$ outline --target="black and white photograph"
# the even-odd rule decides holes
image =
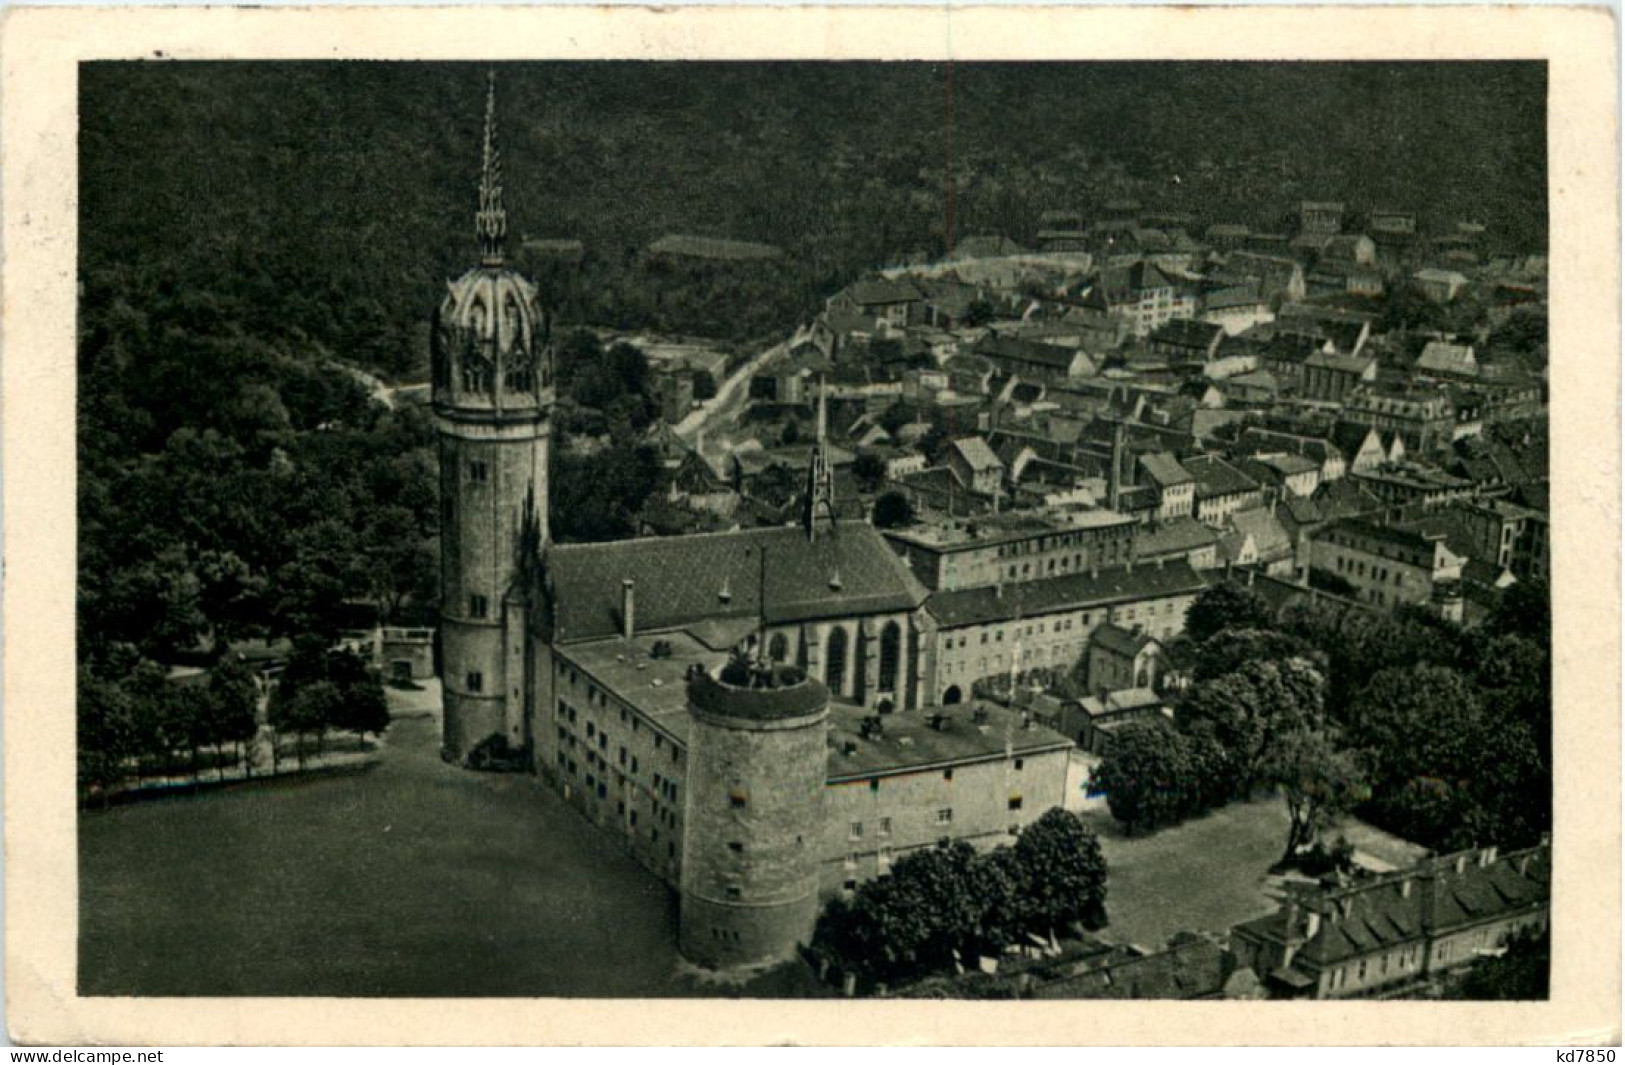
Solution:
[[[80,998],[1011,1000],[1546,1002],[1551,992],[1565,822],[1554,814],[1564,685],[1553,626],[1554,365],[1589,357],[1554,318],[1548,60],[1537,58],[1192,61],[1136,60],[226,59],[167,53],[76,64],[73,471],[74,988]]]

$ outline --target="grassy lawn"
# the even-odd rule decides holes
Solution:
[[[1288,821],[1284,805],[1278,798],[1228,806],[1205,816],[1149,834],[1128,839],[1102,806],[1085,815],[1099,835],[1108,866],[1108,926],[1100,935],[1108,941],[1156,948],[1180,930],[1223,932],[1233,924],[1274,911],[1274,903],[1262,893],[1263,879],[1285,845]]]
[[[381,765],[364,774],[271,781],[81,813],[79,987],[85,995],[493,995],[546,996],[801,995],[817,992],[797,968],[782,969],[743,986],[707,984],[682,965],[675,947],[675,900],[670,892],[532,778],[461,771],[440,762],[437,719],[421,716],[399,718],[391,728]]]

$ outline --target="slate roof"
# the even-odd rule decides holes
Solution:
[[[954,440],[952,446],[972,470],[1002,469],[1003,465],[998,456],[983,438],[974,436]]]
[[[1195,496],[1199,500],[1256,490],[1259,486],[1257,482],[1223,459],[1214,455],[1200,455],[1184,460],[1183,466],[1196,480]]]
[[[1175,318],[1168,321],[1154,331],[1150,338],[1151,342],[1173,345],[1178,347],[1206,351],[1212,346],[1217,338],[1223,335],[1223,328],[1216,324],[1190,319]]]
[[[1140,955],[1130,952],[1114,953],[1105,961],[1076,966],[1077,972],[1057,979],[1035,983],[1030,994],[1035,999],[1196,999],[1221,997],[1239,964],[1235,956],[1205,937],[1176,938],[1166,950]]]
[[[1310,459],[1296,454],[1282,454],[1258,455],[1252,461],[1285,477],[1308,472],[1319,472],[1320,464]]]
[[[1229,523],[1238,534],[1251,537],[1260,560],[1269,560],[1293,553],[1291,539],[1283,525],[1269,508],[1259,508],[1237,511],[1229,516]]]
[[[1416,370],[1475,376],[1479,370],[1473,349],[1470,345],[1460,345],[1439,341],[1430,341],[1424,348],[1415,365]]]
[[[1321,483],[1312,497],[1327,520],[1371,513],[1385,509],[1383,501],[1368,489],[1348,478]]]
[[[894,714],[882,718],[883,732],[869,737],[863,736],[861,722],[870,710],[833,703],[830,708],[826,781],[837,783],[940,766],[1002,760],[1009,755],[1030,755],[1074,746],[1067,737],[1031,721],[1023,728],[1018,714],[992,703],[979,702],[920,713]],[[930,713],[940,714],[941,728],[930,725]],[[974,719],[978,710],[986,717],[981,723]]]
[[[967,259],[1001,257],[1022,254],[1026,251],[1022,246],[1005,236],[994,234],[979,234],[959,240],[955,245],[950,258]]]
[[[856,282],[847,290],[855,303],[861,306],[875,306],[918,301],[923,298],[922,293],[910,282],[903,280],[870,279]]]
[[[1258,282],[1254,280],[1247,280],[1242,282],[1214,288],[1205,293],[1203,297],[1203,307],[1210,312],[1233,308],[1259,305],[1265,302],[1259,291]]]
[[[1179,517],[1164,522],[1141,526],[1135,538],[1134,551],[1136,559],[1185,554],[1216,545],[1218,537],[1214,530],[1191,517]]]
[[[1367,372],[1374,360],[1367,356],[1336,354],[1317,352],[1305,361],[1305,368],[1319,368],[1341,373],[1360,375]]]
[[[1159,642],[1149,635],[1108,622],[1096,627],[1090,637],[1090,644],[1106,651],[1125,657],[1132,658],[1148,645]]]
[[[1013,336],[990,334],[976,349],[977,354],[989,359],[1025,364],[1034,364],[1059,373],[1067,373],[1080,353],[1079,349]]]
[[[1264,359],[1281,362],[1304,363],[1320,351],[1323,341],[1315,336],[1304,333],[1290,332],[1278,332],[1265,343],[1261,355]]]
[[[623,579],[635,581],[635,620],[639,632],[682,627],[712,618],[755,617],[759,610],[761,571],[759,551],[767,549],[766,616],[771,623],[911,610],[925,600],[925,591],[883,538],[865,522],[842,522],[811,540],[799,525],[591,544],[560,544],[549,547],[545,561],[557,642],[589,639],[619,633]]]
[[[1007,585],[934,593],[925,606],[945,629],[1011,619],[1018,615],[1029,618],[1061,611],[1184,594],[1197,594],[1207,586],[1203,578],[1185,562],[1169,562],[1159,565],[1120,566]]]
[[[1194,479],[1191,473],[1182,466],[1174,455],[1168,452],[1152,452],[1140,456],[1139,462],[1151,479],[1160,487],[1164,488],[1191,483]]]
[[[1318,465],[1323,465],[1332,455],[1342,456],[1332,442],[1322,438],[1298,435],[1249,425],[1238,437],[1238,445],[1257,453],[1261,451],[1280,450],[1312,460]]]
[[[1276,913],[1238,925],[1235,930],[1253,938],[1285,943],[1288,933],[1306,935],[1308,911],[1320,914],[1318,926],[1296,953],[1292,968],[1308,972],[1496,918],[1535,910],[1550,903],[1551,849],[1544,844],[1531,849],[1492,857],[1476,851],[1430,859],[1411,869],[1350,885],[1318,886]]]

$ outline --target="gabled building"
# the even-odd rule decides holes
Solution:
[[[1153,452],[1139,456],[1138,464],[1143,476],[1142,483],[1154,487],[1157,494],[1157,507],[1154,520],[1165,521],[1192,515],[1194,507],[1195,479],[1179,462],[1173,454],[1166,452]]]
[[[1262,486],[1235,466],[1216,455],[1199,455],[1183,460],[1181,464],[1196,479],[1193,493],[1194,515],[1198,521],[1216,527],[1224,525],[1231,514],[1246,507],[1257,506],[1262,500]]]
[[[1090,638],[1087,659],[1088,688],[1095,693],[1115,692],[1127,689],[1157,689],[1161,683],[1165,649],[1162,642],[1140,629],[1108,623],[1097,627]]]
[[[1544,841],[1533,848],[1501,854],[1495,846],[1429,859],[1411,868],[1376,877],[1304,886],[1290,894],[1275,913],[1233,927],[1229,948],[1269,986],[1274,996],[1325,999],[1382,996],[1498,954],[1513,934],[1543,932],[1549,925],[1552,870],[1550,843]]]
[[[1378,361],[1370,356],[1334,354],[1319,352],[1307,358],[1303,365],[1302,393],[1307,398],[1325,402],[1340,403],[1358,387],[1377,381]]]
[[[1414,282],[1427,298],[1437,303],[1450,303],[1468,285],[1468,279],[1458,271],[1429,267],[1416,272],[1411,276]]]
[[[1428,342],[1413,367],[1418,374],[1460,378],[1478,378],[1479,367],[1473,346],[1437,340]]]
[[[924,643],[934,680],[930,687],[940,703],[951,705],[969,698],[977,681],[1028,675],[1040,670],[1052,675],[1070,670],[1085,652],[1095,627],[1109,622],[1130,629],[1137,627],[1161,640],[1183,633],[1188,608],[1208,585],[1189,565],[1169,563],[1098,568],[1040,580],[932,594],[927,610],[935,631]]]
[[[1304,233],[1334,235],[1341,231],[1346,207],[1342,202],[1319,201],[1303,201],[1300,207],[1299,213],[1300,231]]]
[[[953,442],[948,450],[947,464],[966,491],[987,496],[996,495],[1001,490],[1005,469],[1004,464],[982,437],[964,437]]]
[[[1226,334],[1223,327],[1214,323],[1187,319],[1171,319],[1155,329],[1149,337],[1148,346],[1152,352],[1166,357],[1171,364],[1206,364],[1216,357],[1221,342]]]
[[[1447,547],[1445,533],[1423,532],[1353,517],[1325,524],[1313,534],[1310,556],[1311,567],[1336,576],[1354,588],[1358,599],[1388,610],[1404,605],[1438,605],[1444,613],[1449,600],[1454,593],[1455,621],[1461,621],[1459,587],[1466,558]]]
[[[893,280],[877,278],[856,282],[827,300],[826,311],[831,317],[844,316],[883,323],[896,328],[901,328],[918,319],[923,311],[925,296],[911,280],[904,278]]]

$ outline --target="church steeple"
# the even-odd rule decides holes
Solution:
[[[496,266],[503,261],[507,225],[502,196],[501,161],[496,139],[495,94],[495,70],[489,73],[485,118],[478,208],[475,219],[475,226],[483,263]]]
[[[827,434],[827,415],[824,378],[820,377],[817,416],[816,441],[810,458],[804,508],[803,523],[809,539],[816,539],[819,520],[823,519],[833,531],[837,514],[835,510],[833,468],[830,461]]]

